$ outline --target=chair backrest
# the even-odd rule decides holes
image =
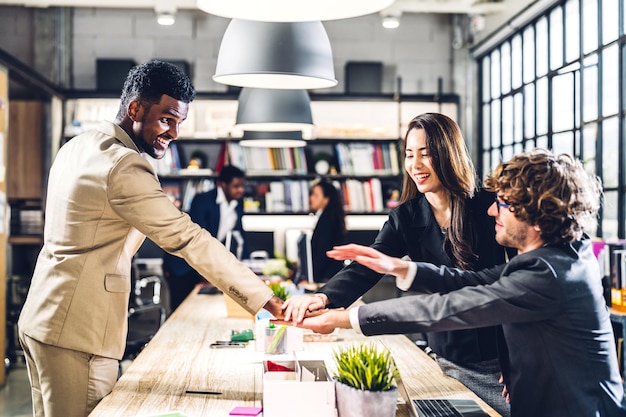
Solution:
[[[161,277],[157,276],[140,277],[134,280],[134,285],[130,297],[128,316],[128,332],[124,359],[133,359],[153,337],[167,318],[168,312],[166,307],[168,304],[163,299],[162,295],[167,289],[167,285]]]
[[[129,300],[128,323],[128,332],[124,359],[133,359],[153,337],[169,315],[169,289],[163,274],[162,263],[162,257],[163,251],[147,238],[135,257],[131,273],[132,289]]]

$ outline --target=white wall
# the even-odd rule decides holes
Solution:
[[[141,63],[151,58],[186,60],[192,64],[193,82],[199,92],[225,91],[226,87],[212,81],[221,39],[230,20],[195,11],[184,10],[177,12],[175,25],[167,27],[157,25],[154,11],[144,10],[88,9],[74,9],[73,55],[74,89],[95,89],[95,58],[130,58]],[[382,61],[384,65],[383,92],[394,92],[396,75],[402,77],[403,93],[410,94],[422,93],[431,94],[437,92],[437,78],[442,77],[445,92],[451,92],[451,56],[450,17],[443,15],[409,14],[403,16],[401,27],[393,31],[382,28],[379,15],[375,14],[358,18],[324,22],[333,50],[336,77],[340,83],[332,89],[319,90],[319,92],[344,92],[344,66],[347,61]]]

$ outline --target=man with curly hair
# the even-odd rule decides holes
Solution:
[[[61,147],[50,170],[45,217],[44,243],[36,264],[29,291],[18,324],[30,380],[35,417],[84,417],[111,391],[118,375],[118,360],[122,358],[126,343],[128,306],[131,287],[131,264],[133,256],[147,236],[166,251],[183,258],[200,273],[252,314],[263,308],[280,316],[282,303],[254,273],[234,257],[221,243],[174,206],[162,189],[156,174],[145,156],[159,159],[163,157],[169,144],[178,137],[179,126],[186,119],[190,102],[195,98],[195,91],[188,77],[172,64],[152,60],[131,69],[124,84],[119,111],[114,122],[104,122],[95,129],[79,135]]]
[[[614,417],[626,415],[623,387],[619,372],[614,338],[608,310],[604,301],[599,266],[583,228],[596,216],[601,201],[601,188],[597,179],[586,172],[581,163],[566,155],[556,156],[544,150],[535,150],[502,163],[485,182],[486,188],[495,192],[498,196],[487,212],[496,219],[495,231],[497,243],[517,249],[518,253],[508,264],[479,271],[467,271],[389,257],[369,247],[346,245],[329,252],[335,259],[352,259],[379,272],[391,273],[401,280],[411,280],[410,290],[432,293],[367,304],[347,311],[331,310],[316,317],[305,318],[299,326],[326,333],[337,327],[354,329],[368,335],[463,329],[501,324],[509,350],[509,358],[503,358],[504,395],[510,400],[512,417]]]

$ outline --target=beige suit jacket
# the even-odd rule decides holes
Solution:
[[[223,245],[174,206],[162,190],[156,174],[147,160],[142,157],[132,140],[119,126],[105,121],[98,129],[77,136],[61,148],[50,171],[45,216],[44,244],[37,261],[29,292],[19,319],[19,331],[43,343],[117,359],[122,357],[126,341],[128,304],[131,287],[130,274],[132,258],[146,236],[167,251],[183,258],[202,275],[252,313],[259,311],[274,293],[256,275],[234,257]]]

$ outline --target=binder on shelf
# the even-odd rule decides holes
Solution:
[[[209,191],[215,188],[215,184],[214,180],[210,179],[201,179],[199,180],[188,180],[185,182],[182,201],[181,210],[185,212],[189,212],[191,205],[192,201],[196,194]]]
[[[394,175],[400,175],[399,161],[396,144],[394,143],[389,143],[388,150],[389,148],[391,174]]]

